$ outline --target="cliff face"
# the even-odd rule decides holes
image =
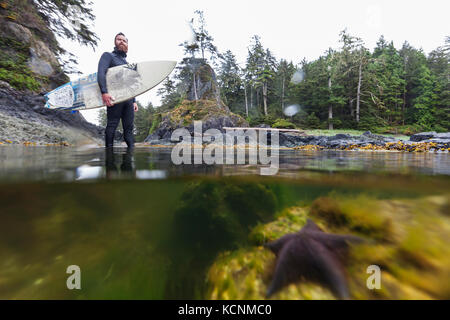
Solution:
[[[58,46],[54,35],[40,16],[32,0],[18,0],[10,1],[0,0],[0,79],[7,82],[16,89],[21,90],[27,90],[36,92],[49,91],[64,83],[70,80],[64,73],[56,56]]]
[[[69,77],[65,74],[57,58],[58,44],[53,33],[48,27],[37,10],[32,0],[0,0],[0,144],[33,142],[37,144],[60,143],[78,144],[85,143],[102,143],[104,129],[87,122],[80,113],[72,113],[68,111],[51,110],[44,108],[45,103],[43,94],[69,81]]]

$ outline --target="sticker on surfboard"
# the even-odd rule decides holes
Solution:
[[[119,103],[133,98],[151,89],[159,84],[172,72],[176,65],[176,61],[147,61],[138,63],[131,63],[111,68],[107,70],[106,80],[108,92],[114,99],[114,103]],[[93,73],[76,81],[70,82],[46,94],[46,107],[52,109],[81,110],[97,108],[104,106],[101,95],[100,89],[97,82],[97,73]]]

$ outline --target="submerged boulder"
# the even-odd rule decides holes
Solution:
[[[341,196],[337,197],[317,197],[310,206],[293,206],[276,213],[275,218],[272,222],[259,224],[251,230],[248,236],[249,245],[242,246],[236,250],[227,250],[218,255],[208,271],[207,278],[208,289],[206,299],[236,300],[243,299],[260,300],[264,299],[271,282],[272,275],[276,273],[276,257],[263,245],[279,238],[297,232],[306,225],[310,218],[324,231],[340,234],[351,234],[368,240],[365,244],[352,245],[344,261],[347,266],[346,278],[351,299],[447,299],[449,295],[447,277],[449,270],[449,247],[446,240],[446,214],[450,199],[447,195],[426,197],[421,197],[414,199],[380,199],[376,197],[364,195]],[[333,299],[337,298],[326,284],[306,278],[302,278],[297,282],[284,287],[273,295],[270,299],[289,300]],[[382,266],[382,290],[367,290],[367,275],[366,271],[369,265]],[[318,254],[310,258],[299,255],[293,250],[288,254],[298,257],[298,263],[317,263]],[[320,276],[335,277],[336,273],[331,269],[321,267],[315,269]],[[286,278],[293,274],[285,272]],[[393,183],[385,179],[386,184]]]

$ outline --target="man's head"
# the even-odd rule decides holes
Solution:
[[[117,50],[122,51],[126,53],[128,52],[128,40],[125,35],[121,32],[115,36],[115,48],[116,46]]]

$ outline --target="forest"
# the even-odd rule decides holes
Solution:
[[[343,129],[366,130],[379,133],[409,134],[424,131],[450,132],[450,71],[449,67],[450,47],[450,36],[443,40],[444,44],[427,54],[421,49],[414,48],[406,40],[398,51],[393,42],[380,36],[375,48],[371,50],[365,46],[364,40],[352,35],[346,29],[338,33],[340,48],[330,48],[315,60],[295,62],[276,57],[269,48],[264,47],[260,36],[255,35],[251,38],[245,63],[239,64],[234,54],[229,50],[222,52],[215,46],[213,37],[207,30],[203,12],[196,10],[192,28],[195,41],[186,41],[179,45],[184,47],[184,57],[171,77],[165,80],[157,93],[161,98],[161,106],[142,106],[136,116],[136,141],[142,140],[155,129],[160,114],[177,107],[184,99],[192,74],[189,64],[190,58],[203,58],[215,70],[222,100],[234,113],[241,115],[253,126],[265,123],[273,127],[309,129]],[[99,114],[100,125],[106,124],[106,113],[103,109]],[[295,112],[286,112],[288,106]]]

